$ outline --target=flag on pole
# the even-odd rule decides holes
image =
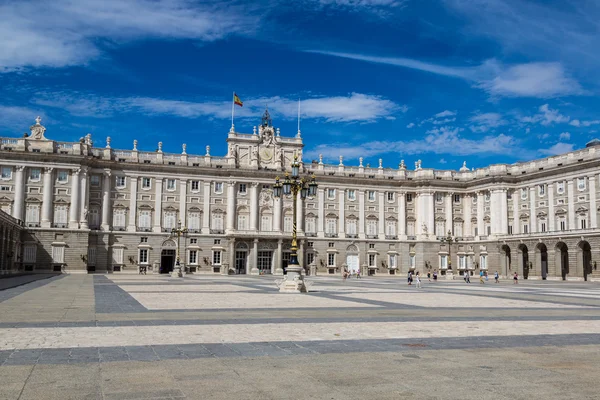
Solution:
[[[234,92],[234,104],[239,105],[237,106],[243,107],[243,103],[239,97]]]

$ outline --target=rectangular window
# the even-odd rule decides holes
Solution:
[[[166,189],[171,191],[176,189],[176,180],[174,179],[167,179],[167,182]]]
[[[375,248],[375,244],[373,243],[369,243],[369,249],[374,249]]]
[[[480,269],[483,270],[487,270],[488,266],[487,265],[487,255],[481,255],[480,258]]]
[[[41,170],[38,168],[31,168],[30,171],[29,179],[32,181],[39,181],[41,176]]]
[[[353,189],[349,190],[348,191],[348,199],[351,200],[356,200],[356,191]]]
[[[396,221],[391,221],[391,220],[386,222],[386,234],[389,236],[396,236]]]
[[[27,263],[34,263],[36,262],[37,250],[37,246],[34,244],[29,244],[24,246],[24,262]]]
[[[326,233],[330,234],[334,234],[337,233],[337,219],[329,218],[330,219],[326,219]]]
[[[409,268],[412,269],[416,268],[416,255],[414,254],[410,254],[409,257]]]
[[[311,252],[308,252],[306,255],[306,265],[310,265],[309,266],[314,264],[315,254]]]
[[[292,232],[292,216],[284,216],[284,223],[283,228],[284,232]]]
[[[583,219],[580,220],[580,225],[581,229],[586,229],[586,219],[581,218]]]
[[[96,264],[96,253],[97,255],[96,247],[89,247],[88,250],[87,265],[90,266],[95,266]]]
[[[267,232],[272,231],[272,220],[270,215],[265,215],[261,216],[261,231],[263,231]]]
[[[213,253],[213,265],[221,265],[221,251],[219,250],[214,250]]]
[[[454,225],[454,235],[458,237],[462,237],[463,235],[463,223],[461,222],[455,222]]]
[[[436,203],[442,203],[443,201],[443,197],[442,193],[435,193],[435,199]]]
[[[306,228],[305,226],[306,233],[316,233],[316,219],[313,217],[308,217],[310,218],[306,218]]]
[[[145,189],[149,189],[151,186],[151,179],[146,177],[143,177],[142,180],[142,188]]]
[[[543,222],[540,225],[540,231],[542,232],[546,232],[546,224],[547,223]]]
[[[528,224],[524,224],[523,227],[523,233],[527,234],[528,232]]]
[[[578,181],[577,186],[579,191],[582,191],[586,189],[586,182],[585,178],[578,178],[577,183]]]
[[[151,227],[151,210],[139,210],[138,226],[141,228],[147,229]]]
[[[191,190],[194,191],[198,191],[199,189],[199,181],[195,180],[193,181],[191,181]]]
[[[562,218],[559,220],[560,230],[566,230],[566,222],[564,218]]]
[[[272,265],[273,253],[272,251],[259,251],[257,255],[258,267],[259,271],[262,273],[270,273]],[[288,254],[290,253],[284,253],[284,257]]]
[[[513,227],[512,225],[508,225],[508,234],[512,235],[513,233]]]
[[[521,191],[521,199],[523,200],[527,199],[527,193],[528,189],[526,188],[522,188]]]
[[[174,211],[166,211],[165,213],[164,211],[164,216],[163,227],[167,229],[171,229],[175,228],[177,223],[176,224],[177,213]]]
[[[335,189],[329,189],[327,190],[328,196],[329,199],[334,199],[335,197]]]
[[[367,192],[368,194],[368,200],[370,201],[374,201],[375,199],[375,191],[369,191]]]
[[[195,231],[200,230],[200,213],[196,212],[194,212],[188,214],[188,228],[189,230],[193,230]]]
[[[389,255],[388,260],[389,268],[396,268],[396,262],[397,258],[396,255]]]
[[[407,236],[414,236],[415,234],[415,225],[414,221],[409,221],[407,224],[406,228]]]
[[[191,238],[190,240],[190,244],[197,244],[197,238]]]
[[[411,193],[407,193],[409,194],[406,194],[406,201],[408,202],[412,202],[413,198],[413,195]]]
[[[67,223],[68,207],[69,206],[63,205],[57,205],[56,207],[55,205],[54,216],[54,224],[58,227],[65,227],[59,225],[63,225]]]
[[[221,239],[214,239],[214,245],[220,245],[221,243]]]
[[[68,180],[68,171],[64,170],[59,170],[57,173],[57,181],[60,183],[66,183]]]
[[[491,198],[491,196],[490,192],[487,192],[484,194],[484,198],[485,202],[489,202]]]
[[[328,253],[328,266],[335,266],[335,253]]]
[[[12,168],[10,167],[2,167],[1,172],[1,179],[3,179],[8,180],[12,178]]]
[[[26,223],[31,224],[39,224],[40,218],[40,208],[38,204],[28,204],[26,210]]]
[[[188,263],[191,264],[197,264],[197,250],[190,250],[189,253]]]
[[[219,194],[222,193],[223,193],[223,183],[221,182],[215,182],[214,185],[214,192]]]
[[[435,234],[437,237],[441,237],[445,235],[445,231],[444,233],[445,227],[445,221],[436,221],[435,228]]]
[[[100,225],[100,216],[99,211],[97,208],[93,208],[89,210],[88,215],[88,224],[90,228],[98,228]]]
[[[125,219],[125,209],[115,209],[113,212],[113,227],[117,228],[121,228],[126,226]]]
[[[564,192],[564,182],[557,182],[556,185],[556,189],[558,194],[563,194]]]
[[[148,237],[141,237],[140,239],[140,243],[147,243],[148,241]]]
[[[461,198],[460,194],[455,194],[454,197],[454,203],[460,203]]]
[[[94,186],[99,186],[100,184],[100,176],[98,175],[92,175],[90,179],[91,185]]]
[[[545,194],[545,189],[546,189],[544,184],[540,184],[539,186],[538,184],[538,195],[540,196],[544,196]]]
[[[119,188],[124,188],[126,185],[126,177],[124,176],[117,176],[116,179],[116,187]]]
[[[212,217],[212,228],[215,230],[223,230],[223,214],[219,213],[215,213]]]
[[[368,257],[368,266],[372,267],[376,266],[376,255],[374,254],[369,254]]]
[[[53,263],[64,263],[64,253],[65,247],[63,246],[53,246],[52,249],[52,257]]]
[[[115,247],[117,248],[112,248],[112,252],[113,264],[123,264],[124,249],[121,247]]]
[[[459,256],[459,269],[466,269],[466,261],[467,261],[465,256],[464,255],[460,255],[462,256]]]
[[[367,220],[367,235],[372,236],[378,235],[377,234],[377,220],[375,220],[369,219],[371,220]]]
[[[352,219],[346,221],[346,233],[352,235],[356,235],[357,233],[357,227],[356,220]]]
[[[139,264],[147,264],[148,262],[148,249],[140,249],[139,252]]]
[[[239,230],[248,230],[248,216],[246,215],[238,215],[238,219],[237,228]]]
[[[247,185],[245,183],[241,183],[240,185],[239,183],[239,193],[242,194],[246,194],[247,192]]]
[[[446,255],[441,255],[440,258],[440,269],[444,269],[443,270],[447,269],[448,265],[447,266],[448,256]]]
[[[389,202],[393,202],[395,198],[394,193],[395,192],[387,192],[387,199]]]

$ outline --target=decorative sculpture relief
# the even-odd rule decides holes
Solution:
[[[30,127],[31,134],[30,137],[31,139],[40,140],[47,140],[44,136],[45,131],[46,129],[45,127],[41,125],[41,117],[37,116],[35,120],[36,122],[35,124]]]

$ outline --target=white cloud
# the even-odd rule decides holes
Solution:
[[[578,127],[582,126],[583,127],[587,127],[600,124],[600,120],[581,121],[577,119],[573,119],[569,124],[573,126]]]
[[[441,164],[445,164],[448,162],[443,158],[441,158],[438,162]]]
[[[559,135],[559,139],[562,140],[569,140],[571,136],[569,132],[563,132]]]
[[[468,119],[474,124],[469,128],[474,132],[479,133],[486,132],[490,129],[499,127],[507,123],[500,114],[491,112],[487,113],[478,114]]]
[[[427,153],[432,154],[466,155],[515,154],[526,157],[532,157],[534,154],[520,146],[518,140],[513,137],[502,134],[486,136],[476,139],[470,139],[459,136],[459,128],[451,128],[443,127],[428,131],[424,139],[407,141],[374,141],[357,144],[342,143],[322,144],[306,152],[307,157],[316,158],[319,154],[323,154],[325,158],[333,160],[342,155],[349,159],[355,159],[359,157],[366,157],[377,156],[386,154],[407,155],[423,154]]]
[[[493,59],[488,60],[479,66],[469,67],[445,66],[407,58],[393,57],[384,57],[350,53],[323,51],[310,51],[317,53],[375,63],[384,64],[413,69],[445,76],[459,78],[469,81],[476,87],[484,90],[492,97],[523,97],[548,98],[572,95],[581,95],[588,94],[581,87],[579,83],[568,74],[560,63],[530,63],[511,65],[504,65]]]
[[[226,119],[231,117],[231,101],[213,101],[197,102],[145,97],[106,98],[78,93],[43,93],[36,95],[35,104],[64,109],[76,116],[108,117],[120,113],[138,112],[148,115],[168,115],[185,118],[197,118],[204,117]],[[395,112],[402,112],[402,108],[391,101],[378,96],[355,93],[346,96],[318,97],[301,100],[301,118],[321,119],[331,122],[373,122],[381,118],[391,118]],[[262,114],[266,103],[274,118],[297,119],[298,100],[284,97],[270,97],[268,98],[244,98],[244,108],[236,107],[235,114],[237,118],[253,117]]]
[[[412,123],[410,123],[405,127],[409,129],[410,129],[414,127],[415,125],[415,124],[411,122]]]
[[[61,67],[85,64],[102,53],[101,42],[114,43],[149,38],[176,39],[192,39],[204,41],[212,41],[232,34],[249,32],[257,26],[250,9],[241,10],[237,6],[222,4],[193,3],[186,0],[91,0],[83,1],[61,0],[46,1],[40,0],[22,0],[0,4],[0,45],[0,72],[26,67]]]
[[[521,122],[528,123],[539,123],[545,126],[551,125],[557,123],[568,123],[571,117],[560,114],[559,110],[550,109],[548,104],[544,104],[538,108],[539,113],[529,117],[520,117]]]
[[[454,116],[457,114],[455,113],[457,112],[453,111],[446,110],[436,114],[435,115],[434,117],[439,118]]]
[[[435,125],[441,125],[450,123],[456,121],[456,118],[445,118],[447,119],[439,120],[434,120],[431,122]]]
[[[28,125],[29,121],[33,126],[34,121],[37,116],[41,116],[44,120],[45,114],[41,110],[24,107],[6,106],[0,105],[0,126],[11,129],[18,129]]]
[[[571,144],[565,143],[560,142],[547,149],[540,149],[539,152],[540,154],[549,156],[553,155],[557,155],[567,153],[573,151],[575,145]]]
[[[537,138],[540,140],[544,140],[549,138],[550,136],[550,134],[548,133],[543,133],[545,134],[541,134],[537,135]]]

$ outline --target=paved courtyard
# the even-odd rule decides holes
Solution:
[[[580,282],[523,281],[514,286],[511,281],[466,284],[462,281],[423,282],[423,289],[407,286],[405,279],[379,278],[350,279],[345,282],[336,277],[313,277],[308,295],[278,294],[274,277],[187,276],[184,280],[154,275],[60,275],[33,281],[26,277],[11,278],[18,286],[9,289],[10,281],[3,279],[0,292],[0,399],[528,399],[600,399],[600,284]]]

